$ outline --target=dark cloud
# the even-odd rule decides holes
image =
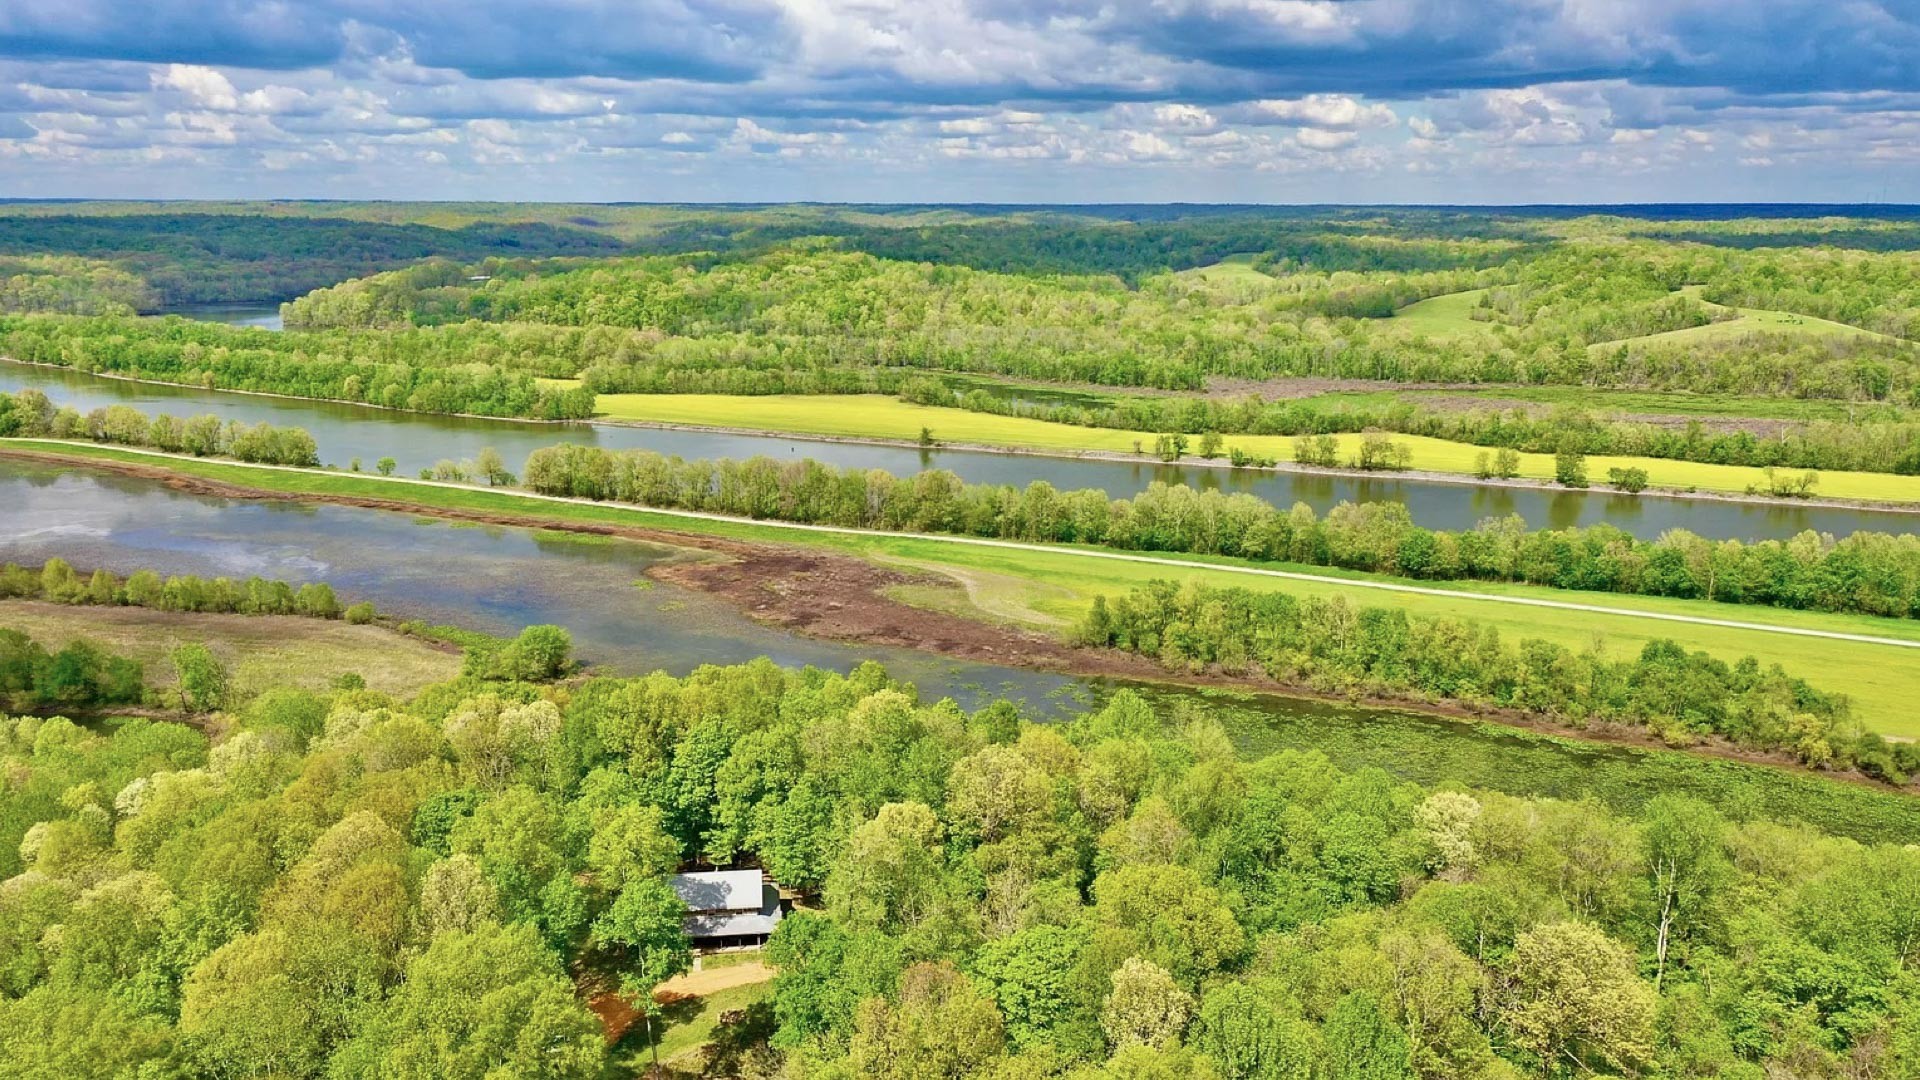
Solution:
[[[85,59],[191,63],[282,70],[322,65],[338,57],[344,43],[340,14],[327,5],[283,1],[260,3],[243,0],[8,0],[0,6],[0,56],[33,59]]]
[[[347,58],[351,50],[381,45],[400,50],[419,64],[456,70],[478,79],[598,76],[626,79],[678,79],[729,82],[752,78],[786,46],[781,9],[763,0],[582,0],[539,4],[500,0],[283,0],[266,4],[241,0],[9,0],[0,7],[0,55],[19,58],[86,59],[187,63],[278,70],[324,66]]]
[[[1920,7],[1909,0],[1848,3],[1814,0],[1615,0],[1595,3],[1540,3],[1535,0],[1357,0],[1265,3],[1176,0],[1121,9],[1102,28],[1107,38],[1144,51],[1243,76],[1239,82],[1273,92],[1342,91],[1380,96],[1413,96],[1447,90],[1525,86],[1545,82],[1620,79],[1661,86],[1718,86],[1753,93],[1920,88]]]

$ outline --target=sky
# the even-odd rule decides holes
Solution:
[[[1920,202],[1920,0],[457,0],[3,0],[0,4],[0,197],[335,198],[663,201],[1470,203],[1714,201]]]

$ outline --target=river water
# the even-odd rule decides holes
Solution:
[[[1612,492],[1532,489],[1359,476],[1333,476],[951,450],[930,450],[754,435],[587,424],[538,424],[393,412],[370,407],[146,384],[0,361],[0,391],[36,387],[81,411],[116,403],[183,416],[211,412],[233,420],[302,426],[314,434],[323,461],[344,468],[357,456],[368,470],[382,456],[392,456],[403,475],[412,475],[442,459],[470,460],[484,447],[493,446],[516,470],[533,450],[562,440],[611,448],[643,448],[690,458],[741,458],[762,455],[782,460],[811,458],[843,467],[880,468],[900,476],[931,468],[947,469],[971,482],[1021,485],[1042,479],[1061,489],[1098,488],[1117,498],[1135,495],[1153,481],[1252,494],[1282,507],[1303,501],[1323,513],[1340,502],[1397,501],[1407,505],[1415,521],[1429,528],[1462,530],[1487,517],[1518,513],[1533,527],[1563,528],[1606,521],[1648,540],[1676,527],[1717,539],[1785,538],[1809,529],[1842,536],[1861,530],[1904,532],[1920,527],[1920,517],[1890,511],[1623,495]]]
[[[85,469],[0,459],[0,562],[36,563],[57,555],[84,569],[136,570],[329,581],[346,601],[373,600],[388,614],[504,634],[538,622],[568,627],[581,657],[608,673],[685,672],[705,663],[728,664],[766,656],[783,665],[847,670],[864,659],[878,660],[930,700],[951,696],[967,709],[1007,697],[1036,719],[1055,719],[1095,706],[1118,688],[1113,682],[953,661],[918,652],[817,641],[759,625],[718,599],[663,583],[639,585],[648,566],[684,553],[625,540],[571,538],[519,528],[465,525],[392,512],[278,501],[234,500],[175,492],[157,481]],[[1498,726],[1385,710],[1351,708],[1273,695],[1225,695],[1168,686],[1139,686],[1165,717],[1197,709],[1218,720],[1248,754],[1290,749],[1319,751],[1346,769],[1373,767],[1426,784],[1453,782],[1526,794],[1596,798],[1616,807],[1633,807],[1661,791],[1688,791],[1723,803],[1732,791],[1756,812],[1793,817],[1857,838],[1920,841],[1920,801],[1753,766],[1540,737]]]

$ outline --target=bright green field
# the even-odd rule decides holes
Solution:
[[[1618,655],[1656,638],[1672,638],[1730,661],[1749,654],[1806,677],[1817,686],[1849,694],[1863,723],[1888,735],[1920,738],[1920,653],[1895,646],[1787,636],[1753,629],[1666,623],[1621,615],[1516,606],[1470,595],[1431,596],[1349,587],[1336,581],[1302,582],[1209,570],[1100,559],[1064,546],[1016,550],[945,542],[936,538],[817,533],[744,522],[689,519],[611,504],[588,505],[531,500],[505,491],[436,487],[413,481],[322,472],[266,470],[198,460],[164,459],[95,446],[8,440],[81,458],[133,461],[250,487],[295,494],[338,494],[407,499],[418,505],[614,524],[835,549],[889,564],[952,568],[957,587],[932,602],[944,607],[967,606],[996,621],[1026,622],[1050,630],[1079,617],[1094,595],[1118,593],[1149,579],[1170,578],[1310,595],[1345,595],[1355,603],[1487,622],[1509,637],[1533,636],[1580,649],[1598,640]],[[1422,583],[1452,592],[1534,598],[1643,611],[1920,641],[1920,622],[1670,599],[1575,592],[1523,585],[1461,583],[1451,586]],[[1182,561],[1295,570],[1336,579],[1390,581],[1377,575],[1215,557],[1181,556]]]
[[[1048,451],[1134,453],[1137,446],[1150,450],[1154,436],[1137,432],[1080,426],[911,403],[885,396],[604,394],[598,397],[600,412],[609,419],[746,429],[793,434],[914,441],[925,427],[941,442]],[[1635,457],[1595,456],[1588,458],[1589,478],[1602,485],[1609,468],[1634,466],[1646,469],[1651,485],[1659,488],[1740,494],[1765,481],[1757,468]],[[1920,503],[1920,477],[1858,472],[1822,472],[1814,494],[1826,498]],[[1415,436],[1393,436],[1411,448],[1413,469],[1472,476],[1477,456],[1487,449],[1470,444]],[[1293,438],[1283,436],[1226,436],[1225,446],[1284,461],[1292,460]],[[1550,481],[1554,471],[1552,454],[1521,454],[1520,477]],[[1342,457],[1351,458],[1357,450],[1359,434],[1340,436]]]
[[[1433,337],[1487,333],[1493,324],[1472,319],[1471,314],[1489,290],[1476,289],[1432,297],[1403,307],[1394,313],[1387,324],[1408,332]]]
[[[1253,263],[1257,253],[1237,253],[1228,255],[1215,263],[1178,272],[1174,276],[1178,278],[1199,280],[1212,284],[1270,286],[1275,283],[1275,279],[1255,268]]]
[[[1794,334],[1823,339],[1871,338],[1886,340],[1897,340],[1886,335],[1839,322],[1772,309],[1733,308],[1703,300],[1703,306],[1712,311],[1735,314],[1733,318],[1700,326],[1589,345],[1590,350],[1634,344],[1681,344],[1720,341],[1756,333]],[[1680,293],[1698,298],[1703,288],[1698,285],[1681,288]]]

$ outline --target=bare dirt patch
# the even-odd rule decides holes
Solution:
[[[758,961],[749,962],[688,972],[665,981],[658,986],[654,993],[655,1000],[664,1004],[675,1000],[702,997],[725,990],[770,981],[776,976],[776,970]]]

